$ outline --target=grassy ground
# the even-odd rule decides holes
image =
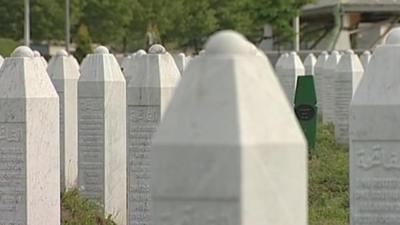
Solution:
[[[0,38],[0,56],[1,54],[4,58],[9,56],[12,52],[19,44],[19,43],[10,39],[2,38]]]
[[[77,191],[73,190],[62,195],[62,225],[117,225],[109,218],[104,218],[104,215],[98,206],[86,200],[83,200]]]
[[[310,225],[344,225],[349,224],[349,202],[348,183],[349,179],[348,170],[348,148],[344,146],[336,146],[334,138],[334,130],[332,125],[323,125],[318,128],[317,142],[316,149],[309,161],[309,213]]]

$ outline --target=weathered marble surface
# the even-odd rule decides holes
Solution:
[[[4,225],[17,224],[38,225],[49,224],[60,225],[60,177],[59,128],[59,99],[45,69],[36,63],[32,51],[27,47],[18,47],[4,63],[0,70],[0,176],[0,224]]]
[[[173,57],[176,64],[181,74],[183,74],[184,70],[186,66],[186,58],[187,58],[184,53],[180,53],[178,54],[174,54]]]
[[[304,61],[305,73],[307,75],[315,75],[315,68],[317,61],[316,57],[312,53],[308,55]]]
[[[306,143],[291,107],[268,60],[256,54],[246,39],[235,32],[225,31],[212,36],[206,46],[206,52],[203,56],[196,58],[189,64],[158,130],[152,146],[152,175],[153,225],[170,225],[181,224],[202,225],[206,224],[259,225],[271,224],[278,225],[307,225],[307,154]]]
[[[318,58],[315,67],[315,77],[314,82],[315,80],[315,85],[317,96],[317,105],[319,109],[320,114],[322,114],[322,110],[324,106],[323,100],[323,90],[324,90],[323,86],[324,82],[323,82],[325,70],[324,71],[325,64],[327,61],[329,56],[327,52],[325,51],[318,56]]]
[[[400,81],[399,77],[400,65],[399,61],[400,55],[400,29],[398,28],[390,33],[385,45],[378,46],[375,51],[351,104],[350,130],[350,220],[352,225],[378,225],[397,224],[400,220],[399,211],[400,197],[400,134],[399,130],[400,124]]]
[[[335,89],[335,138],[337,143],[342,144],[349,144],[349,109],[352,98],[359,84],[364,73],[363,67],[358,57],[352,50],[348,50],[341,58],[336,70]]]
[[[77,115],[78,95],[78,81],[80,74],[79,69],[79,65],[76,64],[76,60],[64,50],[63,50],[51,59],[47,71],[59,96],[60,104],[60,163],[61,169],[60,173],[61,179],[61,190],[63,191],[68,189],[77,188],[78,166],[78,119]]]
[[[278,75],[281,85],[290,103],[293,104],[294,98],[295,89],[298,76],[305,75],[305,70],[304,66],[296,52],[292,52],[286,57],[285,55],[283,58],[280,67],[280,71],[281,71]]]
[[[363,66],[364,70],[366,70],[368,65],[370,61],[372,56],[371,52],[367,51],[365,51],[360,57],[361,62]]]
[[[135,53],[125,58],[122,64],[122,68],[123,72],[126,82],[127,85],[137,71],[142,71],[146,69],[145,66],[146,66],[145,57],[147,53],[143,50],[140,50]]]
[[[324,66],[324,71],[322,79],[323,84],[322,87],[323,88],[322,93],[323,103],[322,114],[324,123],[335,123],[335,82],[337,74],[336,73],[337,66],[340,60],[341,56],[339,52],[333,51],[326,62]]]
[[[128,168],[128,199],[129,225],[147,225],[151,224],[151,188],[150,181],[151,175],[150,166],[151,162],[150,151],[151,140],[153,135],[157,128],[163,113],[168,105],[181,75],[171,55],[162,46],[156,45],[150,48],[148,55],[143,55],[138,62],[139,66],[131,68],[131,80],[128,85],[127,92],[128,114],[127,118],[128,126]]]
[[[78,170],[78,182],[82,195],[101,204],[106,215],[111,214],[117,224],[127,225],[127,204],[126,179],[127,158],[126,149],[126,88],[125,80],[118,64],[114,56],[108,52],[107,48],[101,46],[96,49],[95,54],[91,54],[86,57],[82,63],[81,74],[78,83]]]

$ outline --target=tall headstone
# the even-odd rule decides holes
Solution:
[[[151,161],[150,152],[151,139],[159,123],[163,113],[168,105],[173,94],[175,88],[181,76],[172,56],[161,45],[154,45],[149,50],[149,54],[142,57],[141,62],[142,66],[132,71],[132,78],[128,86],[127,92],[128,114],[128,124],[127,128],[128,132],[128,195],[129,225],[149,225],[151,220],[150,212],[151,208],[151,190],[150,180],[151,176],[150,165]]]
[[[78,82],[78,185],[84,197],[95,201],[102,206],[105,214],[111,215],[117,224],[125,225],[127,220],[126,183],[127,158],[126,149],[126,91],[125,80],[118,64],[114,56],[110,54],[106,47],[100,46],[95,50],[95,54],[90,54],[85,58],[81,68],[81,75]]]
[[[186,66],[186,57],[184,53],[178,53],[180,54],[173,55],[174,60],[181,74],[183,74],[183,72]]]
[[[144,57],[147,53],[143,50],[140,50],[130,56],[124,63],[122,69],[123,67],[123,73],[125,77],[126,83],[127,84],[128,84],[135,72],[140,70],[144,70],[146,65]]]
[[[306,75],[315,75],[315,68],[317,60],[313,53],[309,54],[306,58],[304,62],[305,72]]]
[[[59,129],[59,99],[45,69],[35,63],[32,50],[27,47],[18,47],[4,63],[0,70],[0,182],[0,224],[9,225],[13,224],[26,225],[60,224],[60,180]]]
[[[363,66],[364,70],[366,70],[368,65],[370,61],[372,56],[370,52],[369,51],[366,51],[361,55],[360,59]]]
[[[278,76],[279,78],[280,76],[283,72],[282,71],[282,67],[285,63],[285,62],[289,56],[289,54],[288,53],[285,53],[281,54],[277,61],[275,65],[275,69],[276,73]]]
[[[206,54],[192,61],[186,70],[154,139],[152,147],[152,172],[153,225],[198,224],[273,225],[307,225],[307,154],[306,143],[293,112],[268,60],[255,54],[247,40],[241,35],[231,31],[223,31],[212,36],[206,45]]]
[[[315,80],[315,86],[317,97],[317,105],[320,110],[320,111],[322,115],[322,109],[324,104],[323,101],[323,96],[324,86],[323,88],[324,81],[323,83],[325,71],[324,68],[325,68],[325,64],[327,61],[329,56],[327,52],[325,51],[323,51],[319,56],[316,63],[315,68],[315,77],[314,82]]]
[[[298,76],[305,75],[305,69],[300,58],[299,57],[296,52],[291,52],[286,59],[282,62],[281,69],[281,74],[278,74],[279,78],[279,79],[289,101],[292,105],[294,102],[294,97],[296,85],[297,80]]]
[[[399,61],[400,55],[400,29],[398,28],[390,32],[385,44],[377,47],[358,89],[353,98],[351,105],[350,128],[350,219],[351,225],[364,225],[368,224],[379,225],[398,224],[400,220],[399,212],[400,198],[400,134],[399,130],[400,124],[400,82],[399,75],[400,65]]]
[[[336,70],[337,66],[341,57],[341,56],[338,51],[333,51],[329,57],[328,58],[327,62],[325,63],[323,77],[323,88],[322,92],[323,104],[322,112],[323,122],[326,123],[335,123],[335,90]]]
[[[341,58],[336,70],[335,89],[335,138],[337,143],[342,144],[349,144],[349,109],[352,98],[364,73],[363,67],[358,57],[352,50],[348,50]]]
[[[52,59],[48,67],[47,71],[59,96],[60,112],[60,168],[61,190],[62,191],[78,187],[77,186],[78,168],[78,120],[77,114],[78,98],[78,80],[80,75],[79,70],[79,66],[77,66],[72,56],[68,56],[68,53],[64,50],[60,50]]]

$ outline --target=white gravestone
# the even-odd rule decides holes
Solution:
[[[294,102],[294,95],[297,81],[297,77],[300,76],[305,75],[305,68],[296,52],[291,52],[286,59],[282,62],[281,69],[281,74],[278,74],[280,81],[285,93],[288,98],[290,103],[293,104]]]
[[[323,106],[323,90],[324,90],[323,86],[324,72],[325,74],[324,68],[329,56],[327,52],[325,51],[323,51],[319,56],[316,63],[315,68],[315,77],[314,82],[315,80],[315,85],[317,97],[317,105],[320,110],[318,111],[322,112]]]
[[[207,225],[231,224],[240,225],[263,225],[267,224],[282,225],[307,225],[307,150],[305,141],[290,104],[280,86],[273,69],[266,57],[260,57],[250,48],[250,44],[243,36],[231,31],[223,31],[212,36],[206,45],[206,54],[193,60],[186,70],[154,139],[152,150],[152,172],[153,225],[174,225],[178,224]]]
[[[341,56],[338,51],[333,51],[326,62],[324,67],[322,91],[323,105],[322,111],[323,123],[335,123],[335,90],[336,70],[337,66],[340,60]]]
[[[171,55],[166,52],[165,48],[159,45],[155,45],[150,48],[148,55],[144,55],[141,59],[142,68],[137,68],[132,73],[132,78],[128,86],[127,92],[128,114],[127,120],[128,124],[127,128],[128,132],[128,195],[129,225],[149,225],[151,220],[150,215],[151,204],[150,181],[151,174],[150,167],[150,149],[151,139],[170,100],[181,75]]]
[[[39,63],[40,62],[41,64],[44,68],[46,70],[48,65],[46,60],[45,58],[41,56],[40,52],[39,52],[35,50],[36,51],[33,51],[35,59],[36,57]]]
[[[372,56],[370,52],[369,51],[366,51],[361,55],[360,59],[363,66],[364,70],[366,70],[368,65],[370,61]]]
[[[282,65],[286,63],[285,62],[289,56],[289,54],[287,53],[283,53],[278,59],[275,65],[275,71],[279,79],[283,73],[282,69]]]
[[[350,103],[355,92],[360,82],[364,72],[363,67],[358,57],[352,50],[348,50],[341,58],[336,70],[335,89],[335,138],[337,143],[342,144],[349,144],[349,111]]]
[[[315,75],[315,67],[317,60],[313,53],[309,54],[306,58],[304,62],[305,72],[306,75]]]
[[[32,50],[27,47],[18,47],[4,63],[0,70],[0,182],[0,225],[27,225],[60,224],[60,171],[59,136],[59,99],[45,69],[35,63]]]
[[[350,130],[350,219],[351,225],[389,225],[399,224],[400,218],[400,134],[399,130],[400,126],[400,81],[399,77],[400,65],[399,61],[400,55],[400,29],[396,28],[390,33],[385,44],[377,47],[363,78],[353,98],[351,105]]]
[[[47,71],[59,96],[60,104],[60,165],[61,191],[71,189],[77,187],[78,167],[77,161],[78,159],[78,120],[77,115],[78,89],[79,69],[72,56],[68,56],[68,53],[64,50],[60,50],[50,61]]]
[[[4,58],[0,55],[0,68],[2,64],[4,62]]]
[[[98,203],[103,206],[104,213],[112,216],[116,223],[120,225],[125,225],[127,220],[126,183],[127,156],[126,151],[126,91],[125,80],[118,64],[114,56],[108,52],[106,47],[101,46],[96,49],[95,54],[90,54],[85,58],[81,68],[81,74],[78,85],[78,184],[83,196]]]
[[[184,70],[186,66],[186,57],[184,53],[181,53],[173,55],[174,60],[181,74],[183,74]]]
[[[145,57],[147,53],[143,50],[140,50],[133,54],[125,63],[125,66],[123,67],[123,71],[126,81],[127,85],[131,79],[134,75],[134,73],[138,71],[142,71],[146,69]]]

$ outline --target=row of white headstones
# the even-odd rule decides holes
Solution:
[[[112,54],[104,47],[98,47],[94,53],[87,56],[80,66],[73,57],[62,51],[50,61],[47,71],[43,60],[26,47],[18,47],[0,68],[0,224],[55,225],[60,224],[60,190],[78,187],[85,197],[96,202],[120,225],[152,224],[156,225],[199,224],[232,224],[255,225],[267,224],[282,225],[307,225],[307,145],[294,114],[292,105],[285,94],[285,85],[280,85],[277,75],[266,57],[241,35],[231,31],[215,33],[209,40],[203,53],[192,60],[184,70],[182,78],[178,68],[170,54],[160,45],[151,46],[148,54],[142,51],[126,59],[123,64],[123,72]],[[397,154],[399,121],[399,84],[398,80],[400,35],[398,30],[389,36],[387,44],[376,49],[367,70],[352,100],[350,122],[350,164],[352,220],[354,224],[366,224],[362,221],[383,221],[381,216],[369,213],[370,208],[389,214],[385,220],[393,220],[397,218],[393,210],[383,211],[388,203],[385,197],[379,198],[381,190],[388,195],[399,194],[400,181],[396,176],[400,162]],[[331,53],[339,65],[355,61],[353,53],[349,50],[338,62],[338,53]],[[346,78],[341,83],[353,78],[347,70],[335,74]],[[334,74],[324,66],[322,78]],[[399,201],[391,201],[394,208]],[[315,74],[318,80],[318,65]]]
[[[304,75],[314,75],[314,80],[317,98],[317,104],[324,123],[333,123],[335,128],[335,138],[337,143],[342,144],[349,144],[349,127],[348,123],[350,103],[364,74],[364,70],[367,66],[371,58],[371,53],[367,51],[362,54],[360,58],[351,50],[341,52],[333,51],[329,54],[324,51],[316,58],[313,54],[309,54],[305,59],[303,64],[296,52],[286,53],[282,54],[275,66],[275,70],[283,88],[290,101],[294,101],[294,96],[296,85],[297,77]]]

